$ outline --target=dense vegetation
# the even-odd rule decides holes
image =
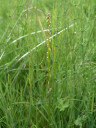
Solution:
[[[96,1],[94,0],[27,0],[0,0],[0,128],[96,128]]]

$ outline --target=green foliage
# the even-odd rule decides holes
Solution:
[[[63,111],[70,106],[68,98],[67,101],[63,99],[58,99],[57,102],[58,103],[57,108],[61,111]]]
[[[76,126],[80,126],[80,128],[82,128],[82,124],[85,123],[86,123],[87,116],[83,115],[83,116],[77,118],[74,123],[75,123]]]
[[[95,0],[90,1],[88,0],[14,0],[0,0],[0,128],[96,128],[96,4]]]

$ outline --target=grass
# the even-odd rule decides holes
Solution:
[[[8,1],[2,0],[0,2],[0,128],[96,128],[96,61],[96,5],[95,0],[91,1],[87,0],[69,0],[71,1],[63,0],[21,0],[16,1],[6,0]]]

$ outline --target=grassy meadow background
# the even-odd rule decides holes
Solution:
[[[0,0],[0,128],[96,128],[96,1],[94,0]]]

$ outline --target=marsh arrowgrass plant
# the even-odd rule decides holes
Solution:
[[[0,128],[96,128],[96,61],[96,7],[95,0],[91,1],[87,0],[86,1],[82,0],[72,0],[68,1],[64,0],[22,0],[14,1],[6,0],[8,1],[1,0],[0,3]],[[47,16],[47,22],[45,21]]]

